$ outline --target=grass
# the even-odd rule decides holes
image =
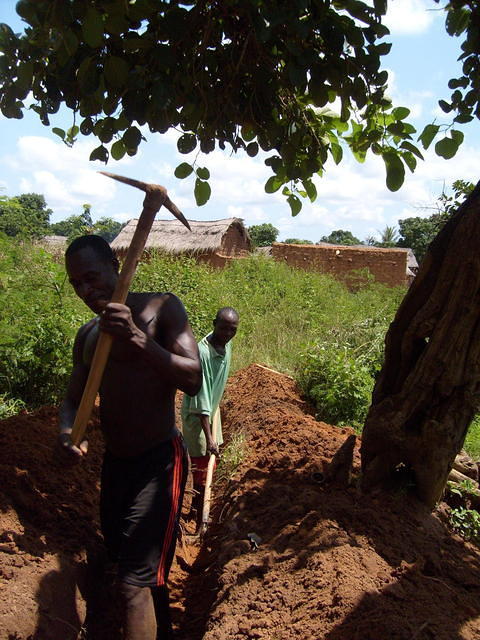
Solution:
[[[477,415],[474,419],[469,428],[467,434],[465,441],[464,446],[465,451],[475,460],[480,461],[480,415]]]
[[[245,434],[241,432],[236,432],[231,438],[227,444],[223,447],[216,474],[216,482],[226,481],[230,480],[245,457],[246,447],[246,438]]]

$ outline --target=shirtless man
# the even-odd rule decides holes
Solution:
[[[76,448],[72,443],[70,433],[86,382],[99,330],[112,334],[114,340],[100,388],[100,417],[106,448],[102,472],[100,508],[102,532],[109,555],[118,563],[119,588],[125,611],[124,640],[158,640],[169,637],[167,577],[173,557],[187,470],[186,448],[175,424],[174,398],[177,388],[193,396],[199,391],[202,380],[198,349],[182,303],[171,293],[129,293],[125,305],[110,302],[118,276],[118,263],[107,242],[97,236],[84,236],[71,243],[65,255],[68,277],[76,293],[97,316],[78,330],[73,349],[73,369],[65,397],[60,410],[60,444],[69,455],[80,459],[87,451],[86,441]]]

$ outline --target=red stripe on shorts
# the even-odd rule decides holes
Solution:
[[[159,563],[157,574],[157,586],[161,586],[165,585],[165,568],[166,560],[169,554],[169,550],[172,543],[175,530],[175,525],[180,504],[183,459],[183,455],[179,436],[171,440],[174,447],[174,460],[171,503],[170,513]]]

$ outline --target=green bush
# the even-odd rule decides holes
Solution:
[[[473,458],[480,461],[480,415],[477,414],[469,427],[465,440],[464,447],[468,454]]]
[[[319,419],[335,424],[348,424],[358,429],[362,426],[371,402],[371,397],[376,377],[382,366],[384,354],[384,337],[403,294],[402,289],[391,289],[371,283],[355,292],[338,292],[329,302],[335,309],[317,324],[317,329],[313,337],[300,352],[296,369],[296,377],[300,387],[316,408]]]
[[[452,528],[464,538],[471,541],[478,543],[480,542],[480,513],[476,510],[460,507],[458,508],[451,509],[449,516],[449,521]]]
[[[314,404],[317,410],[317,419],[340,425],[349,424],[358,428],[363,424],[371,399],[374,381],[368,366],[354,357],[351,351],[346,348],[332,348],[331,346],[319,345],[302,354],[298,377],[301,387],[307,396]]]
[[[207,265],[199,265],[191,258],[155,254],[139,265],[132,288],[138,291],[170,291],[178,295],[186,308],[197,341],[210,331],[216,310],[224,306],[234,306],[240,314],[240,327],[234,342],[232,372],[255,361],[299,377],[307,393],[315,386],[314,394],[320,414],[327,379],[332,381],[333,389],[328,398],[330,421],[361,422],[365,405],[375,373],[381,364],[384,334],[403,292],[372,284],[362,287],[355,293],[349,292],[344,285],[329,276],[291,269],[286,265],[261,256],[237,260],[224,269],[214,269]],[[92,314],[74,294],[65,277],[64,267],[41,249],[0,241],[0,330],[0,395],[25,402],[29,406],[56,401],[63,393],[71,364],[71,349],[75,332]],[[318,369],[326,372],[323,378],[318,376]]]
[[[20,244],[2,237],[0,243],[0,393],[12,401],[19,400],[31,407],[57,401],[63,394],[71,366],[71,351],[75,331],[88,316],[66,282],[64,268],[55,261],[52,256],[40,248],[25,244]]]

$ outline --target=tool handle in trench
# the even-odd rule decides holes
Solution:
[[[211,453],[208,464],[204,496],[202,513],[201,530],[203,534],[205,532],[208,525],[209,516],[211,500],[211,490],[216,456]],[[214,415],[212,427],[212,435],[214,440],[216,441],[220,414],[220,408],[217,409]]]
[[[71,434],[73,444],[77,446],[81,443],[91,414],[111,348],[113,339],[111,335],[100,332],[84,391],[77,411]],[[111,302],[124,304],[139,260],[144,249],[148,235],[159,207],[152,207],[145,204],[141,214],[126,256],[122,270],[118,278]]]

